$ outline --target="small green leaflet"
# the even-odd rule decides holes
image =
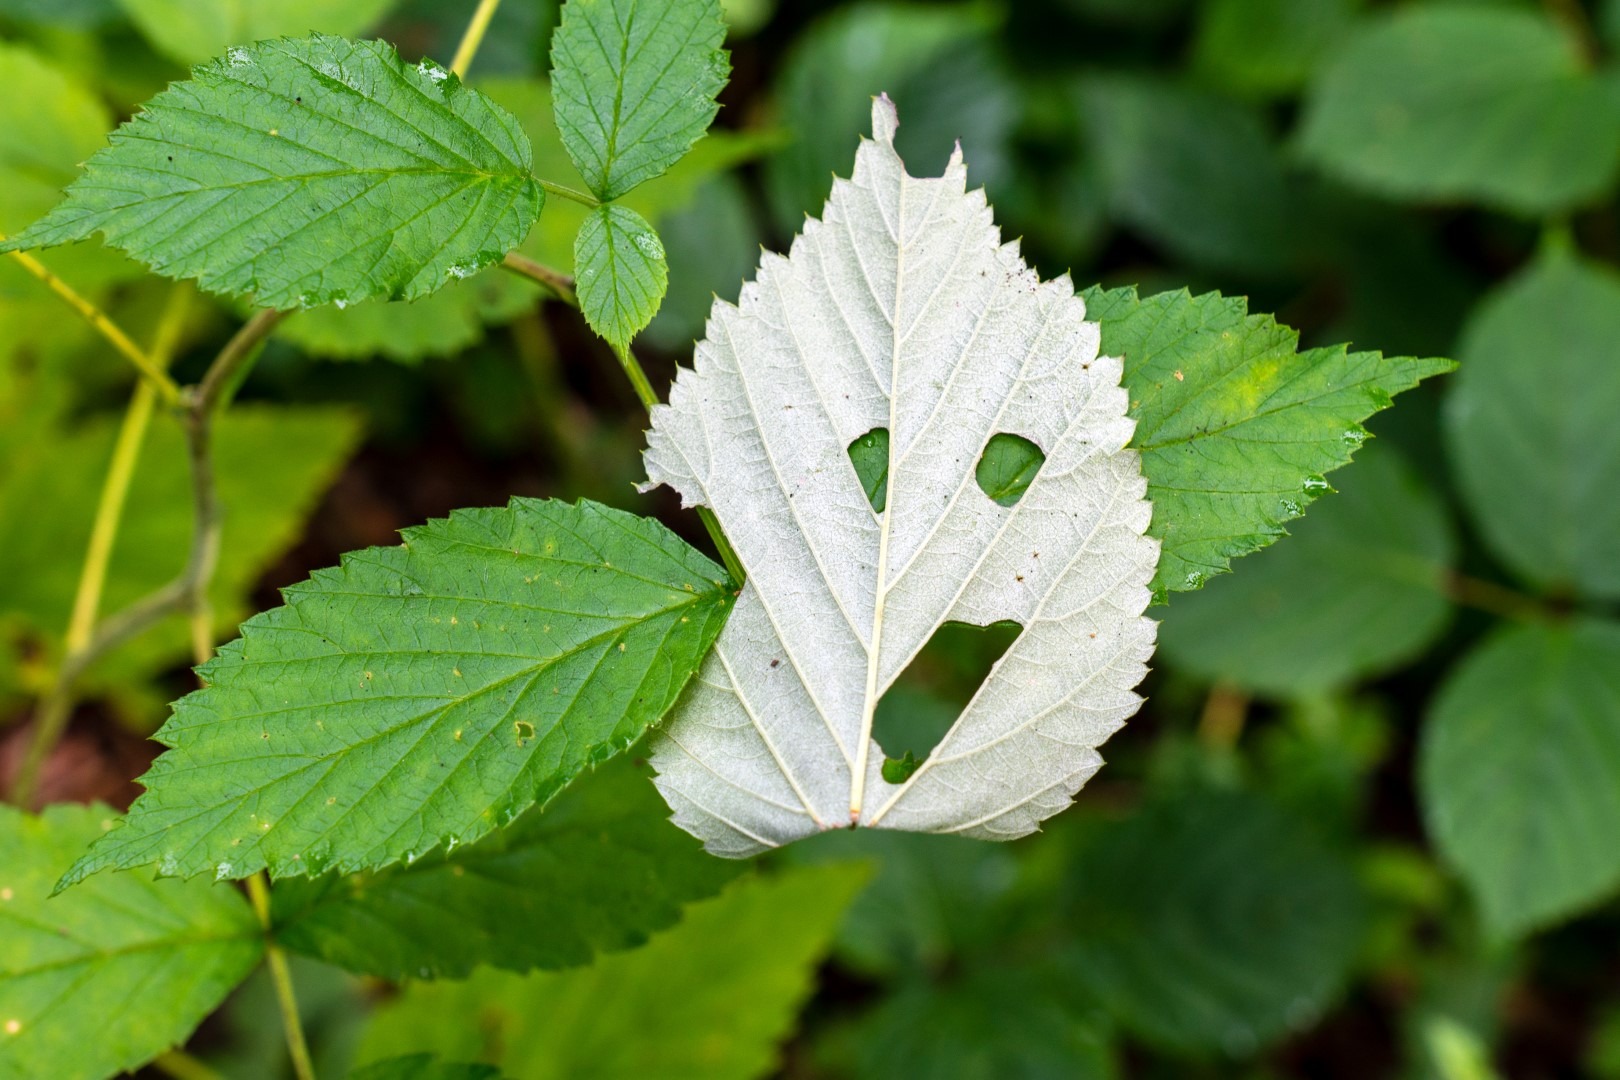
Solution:
[[[1225,572],[1231,559],[1259,550],[1287,533],[1283,525],[1330,488],[1324,474],[1347,463],[1368,435],[1360,422],[1389,405],[1393,395],[1456,366],[1450,360],[1384,356],[1374,352],[1349,352],[1342,346],[1297,351],[1298,335],[1269,316],[1248,314],[1244,299],[1172,291],[1140,300],[1134,288],[1110,290],[1085,290],[1089,318],[1101,322],[1103,354],[1123,357],[1136,430],[1131,445],[1140,451],[1154,513],[1148,532],[1163,544],[1153,589],[1160,603],[1170,591],[1198,589],[1210,576]]]
[[[267,867],[275,877],[375,869],[475,840],[555,794],[584,769],[626,748],[666,711],[708,650],[731,605],[724,572],[655,522],[594,504],[515,499],[506,509],[465,510],[405,533],[405,544],[359,552],[284,593],[286,605],[245,622],[241,637],[198,671],[206,687],[181,700],[156,738],[171,748],[153,766],[125,825],[97,843],[63,880],[69,885],[101,870],[156,864],[161,875],[242,878]]]
[[[1443,858],[1458,870],[1477,896],[1488,934],[1499,942],[1557,922],[1620,891],[1620,656],[1620,622],[1578,618],[1562,625],[1521,625],[1499,631],[1469,654],[1442,685],[1424,727],[1420,758],[1420,784],[1427,826]]]
[[[250,296],[262,307],[287,308],[357,302],[371,297],[418,298],[496,261],[521,241],[540,214],[543,192],[530,174],[530,145],[513,116],[430,61],[407,66],[389,45],[317,35],[234,48],[151,100],[87,165],[61,205],[1,247],[1,251],[66,244],[102,231],[108,241],[167,276],[196,279],[207,291]]]
[[[719,110],[715,99],[731,72],[727,53],[721,48],[726,31],[719,0],[568,0],[552,42],[553,84],[557,125],[567,151],[593,192],[604,201],[618,198],[642,182],[666,172],[704,134]]]
[[[667,287],[667,266],[663,246],[653,228],[638,213],[620,206],[601,206],[591,213],[575,238],[575,263],[580,307],[592,329],[616,346],[625,347],[655,316]]]
[[[653,785],[622,756],[574,782],[545,808],[533,808],[511,825],[447,855],[435,854],[413,864],[351,877],[293,878],[277,883],[273,895],[276,938],[287,947],[362,973],[397,980],[415,977],[465,978],[480,964],[516,971],[569,967],[590,962],[597,953],[640,945],[649,933],[675,924],[685,903],[712,895],[741,870],[740,864],[707,857],[694,840],[673,826]]]
[[[136,1068],[183,1040],[259,962],[263,949],[262,930],[243,896],[231,887],[153,880],[149,875],[127,874],[104,877],[52,898],[52,885],[88,843],[114,824],[115,813],[105,807],[58,805],[35,817],[0,804],[0,1076],[7,1080],[107,1076]]]

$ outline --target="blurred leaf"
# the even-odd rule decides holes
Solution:
[[[624,347],[653,319],[667,287],[668,275],[664,249],[656,232],[638,213],[620,206],[602,206],[593,211],[578,234],[575,251],[578,296],[582,313],[593,330],[616,346]]]
[[[282,1024],[273,1019],[279,1015],[278,993],[268,968],[261,966],[235,991],[211,1021],[208,1041],[196,1049],[209,1066],[229,1080],[286,1080],[294,1074]],[[317,1077],[347,1076],[360,1036],[372,1010],[372,988],[342,969],[295,954],[287,955],[288,971],[296,991],[298,1012],[307,1037]]]
[[[1265,793],[1330,837],[1352,839],[1361,822],[1360,814],[1370,794],[1368,776],[1387,758],[1392,740],[1391,721],[1378,700],[1323,696],[1293,702],[1277,723],[1266,724],[1255,733],[1255,764]]]
[[[1477,896],[1489,933],[1498,938],[1517,936],[1566,917],[1614,893],[1620,885],[1620,755],[1620,623],[1578,620],[1558,625],[1521,625],[1500,631],[1463,659],[1439,690],[1423,733],[1419,786],[1430,833],[1446,861],[1458,869]]]
[[[1531,7],[1444,2],[1409,6],[1368,20],[1319,73],[1311,88],[1299,141],[1304,155],[1332,174],[1388,196],[1440,200],[1476,200],[1529,215],[1565,210],[1602,194],[1612,184],[1620,158],[1620,93],[1609,77],[1592,74],[1577,44],[1553,18]]]
[[[980,141],[999,141],[1001,132],[968,133],[954,126],[953,112],[961,103],[953,100],[950,108],[934,111],[923,94],[906,94],[905,83],[914,76],[926,79],[946,49],[982,36],[992,22],[987,6],[942,7],[880,2],[853,5],[824,16],[798,37],[776,80],[776,97],[781,123],[795,140],[768,160],[765,170],[766,186],[776,223],[785,231],[798,232],[806,213],[819,211],[830,191],[833,174],[848,176],[857,141],[854,134],[866,130],[873,95],[885,92],[907,106],[906,128],[953,127],[952,135],[964,135],[964,149],[977,162]],[[917,160],[918,167],[933,164],[925,154]],[[902,128],[901,140],[909,139],[909,132]],[[914,149],[902,141],[908,155]]]
[[[1136,75],[1087,78],[1077,90],[1091,146],[1098,157],[1112,214],[1176,256],[1198,264],[1260,274],[1285,271],[1311,243],[1308,223],[1259,114],[1236,102]]]
[[[0,18],[13,19],[27,23],[38,23],[54,26],[91,28],[114,20],[120,16],[119,0],[0,0]]]
[[[552,78],[556,121],[564,146],[592,192],[604,201],[616,199],[639,184],[665,172],[706,132],[718,111],[715,99],[730,75],[729,55],[721,47],[726,30],[718,0],[666,0],[642,7],[637,0],[578,0],[563,6],[561,23],[552,39]]]
[[[416,301],[369,300],[346,308],[327,306],[300,311],[277,327],[277,335],[312,355],[339,360],[360,360],[380,355],[404,363],[416,363],[426,358],[452,356],[483,340],[485,322],[500,324],[534,307],[545,293],[540,287],[494,265]]]
[[[935,985],[914,978],[839,1034],[841,1056],[849,1058],[849,1074],[858,1080],[888,1080],[895,1077],[925,1077],[929,1080],[1111,1080],[1118,1075],[1108,1038],[1108,1025],[1095,1009],[1079,1009],[1048,972],[1018,967],[976,972]]]
[[[461,983],[414,984],[376,1013],[360,1056],[362,1060],[414,1050],[433,1051],[448,1059],[489,1061],[526,1080],[638,1077],[744,1080],[770,1072],[801,1003],[810,992],[814,971],[845,908],[866,878],[861,867],[830,865],[741,880],[716,899],[690,907],[681,923],[634,951],[602,956],[588,969],[517,976],[483,969]]]
[[[248,611],[250,594],[264,568],[297,539],[305,519],[359,438],[355,416],[335,409],[245,405],[231,410],[217,425],[214,448],[215,480],[223,513],[222,546],[211,594],[219,624],[230,627]],[[0,477],[0,560],[9,570],[0,579],[0,610],[21,615],[52,647],[68,621],[102,481],[111,457],[117,426],[110,418],[81,422],[72,435],[49,430],[8,456]],[[160,416],[154,420],[136,471],[108,570],[101,610],[116,611],[176,578],[185,563],[193,529],[191,474],[184,438],[177,425]],[[178,615],[105,657],[89,675],[91,687],[124,686],[145,679],[190,654],[186,619]]]
[[[229,46],[246,45],[271,38],[298,37],[317,32],[351,38],[372,27],[394,5],[395,0],[195,0],[117,0],[145,37],[159,50],[185,66],[223,55]]]
[[[1329,487],[1322,474],[1346,464],[1367,436],[1360,422],[1390,405],[1392,396],[1454,366],[1450,361],[1347,352],[1345,345],[1297,351],[1298,335],[1269,316],[1248,314],[1245,300],[1212,293],[1194,298],[1185,291],[1139,299],[1134,288],[1085,290],[1089,318],[1102,323],[1102,353],[1125,358],[1124,376],[1137,426],[1132,445],[1139,449],[1155,512],[1149,530],[1164,546],[1153,587],[1159,602],[1171,591],[1193,590],[1227,569],[1230,560],[1264,548],[1286,533],[1283,527]]]
[[[1615,342],[1620,339],[1620,277],[1610,268],[1553,251],[1486,298],[1468,323],[1459,350],[1464,362],[1446,406],[1446,433],[1450,455],[1466,504],[1492,551],[1525,579],[1548,591],[1579,591],[1595,597],[1620,598],[1620,559],[1615,558],[1615,537],[1620,534],[1620,499],[1615,496],[1620,472],[1620,366],[1615,363]]]
[[[472,74],[481,89],[487,89],[486,80],[491,76],[533,78],[549,70],[549,41],[557,20],[560,0],[524,0],[520,3],[502,3],[496,10],[475,59]],[[394,0],[391,15],[376,36],[395,43],[406,57],[433,57],[444,61],[453,56],[475,7],[466,3],[448,3],[443,0]]]
[[[1345,860],[1321,845],[1310,830],[1256,796],[1232,792],[1193,792],[1157,799],[1129,819],[1099,833],[1076,857],[1071,884],[1069,923],[1077,936],[1072,971],[1092,988],[1127,1028],[1153,1043],[1181,1051],[1246,1054],[1283,1035],[1310,1025],[1338,995],[1350,972],[1360,934],[1362,907],[1355,880]]]
[[[282,593],[287,605],[256,616],[198,673],[205,687],[183,698],[155,738],[170,748],[140,780],[146,788],[119,830],[101,840],[68,875],[74,882],[105,869],[155,865],[161,875],[243,878],[265,868],[275,877],[374,869],[415,860],[441,846],[472,842],[552,797],[585,769],[624,749],[665,713],[707,651],[730,608],[723,572],[656,522],[584,501],[575,504],[515,498],[506,508],[464,510],[405,532],[403,545],[357,552]]]
[[[750,276],[758,263],[761,235],[748,204],[747,192],[734,176],[721,173],[697,188],[690,204],[659,219],[658,227],[669,265],[669,288],[662,307],[645,332],[645,339],[663,350],[686,352],[702,334],[715,297],[735,303],[744,279]]]
[[[444,1064],[428,1053],[392,1058],[363,1066],[350,1072],[348,1080],[499,1080],[500,1070],[491,1066],[474,1064]]]
[[[1447,626],[1452,608],[1444,593],[1444,580],[1455,554],[1455,542],[1445,508],[1394,450],[1379,446],[1365,449],[1351,468],[1336,475],[1342,493],[1328,499],[1293,528],[1293,536],[1243,567],[1241,574],[1213,582],[1201,592],[1176,599],[1159,630],[1161,657],[1208,680],[1228,680],[1248,689],[1281,697],[1330,690],[1390,669],[1424,651]]]
[[[468,976],[479,963],[513,971],[587,965],[597,953],[640,945],[649,933],[675,924],[685,903],[714,894],[744,867],[704,855],[696,842],[669,823],[668,812],[647,778],[620,759],[573,783],[545,808],[531,809],[510,826],[448,854],[428,856],[411,865],[348,878],[284,879],[273,893],[277,939],[288,948],[364,973],[391,979]]]
[[[886,978],[944,973],[965,952],[995,942],[994,913],[1012,890],[1018,874],[1018,861],[1007,847],[955,836],[864,829],[830,831],[784,850],[793,862],[811,864],[867,858],[876,870],[871,882],[851,906],[835,941],[839,962],[862,974]]]
[[[1220,87],[1241,95],[1280,96],[1294,92],[1306,83],[1320,59],[1338,44],[1352,24],[1364,0],[1211,0],[1202,6],[1191,62],[1192,69]]]
[[[1153,27],[1167,24],[1183,13],[1189,5],[1189,0],[1058,0],[1062,5],[1087,18],[1104,24],[1123,27]]]
[[[35,817],[0,804],[0,1075],[10,1077],[99,1077],[134,1069],[182,1041],[259,962],[263,949],[262,930],[244,898],[231,887],[155,880],[141,874],[106,877],[52,898],[52,886],[88,843],[113,825],[114,812],[105,807],[58,805]]]
[[[510,114],[436,65],[407,66],[387,44],[317,36],[236,47],[154,98],[93,157],[62,203],[0,249],[55,246],[98,233],[165,276],[196,279],[209,292],[252,296],[260,306],[284,308],[359,301],[375,296],[416,299],[494,262],[520,242],[539,214],[544,196],[530,172],[531,148]]]

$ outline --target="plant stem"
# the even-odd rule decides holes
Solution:
[[[272,927],[269,890],[264,874],[258,873],[247,879],[249,897],[266,935],[266,958],[282,1016],[285,1035],[295,1075],[301,1080],[315,1080],[315,1073],[303,1030],[293,985],[285,954],[270,936]]]
[[[551,267],[547,266],[514,251],[507,254],[502,261],[503,268],[534,281],[552,292],[558,300],[577,310],[579,305],[575,287],[575,279]]]
[[[206,597],[217,564],[221,525],[211,457],[212,426],[215,412],[283,313],[261,310],[221,349],[198,386],[185,388],[179,396],[192,474],[194,521],[192,542],[186,565],[176,579],[102,622],[82,648],[65,656],[52,688],[40,704],[31,741],[11,793],[11,801],[22,807],[31,807],[43,762],[58,740],[72,712],[78,679],[99,657],[173,613],[190,613],[193,653],[201,664],[212,650],[211,623]]]
[[[1228,750],[1236,745],[1244,729],[1251,700],[1248,693],[1229,683],[1217,682],[1210,690],[1197,728],[1198,740],[1210,749]]]
[[[601,205],[600,201],[590,194],[556,183],[535,177],[536,181],[546,193],[578,203],[594,209]]]
[[[11,257],[71,307],[99,333],[149,381],[166,404],[175,404],[179,397],[179,386],[155,359],[133,342],[125,332],[98,307],[71,287],[27,252],[13,251]],[[0,232],[0,241],[6,237]]]
[[[1556,610],[1542,601],[1496,583],[1451,571],[1443,580],[1443,594],[1455,603],[1474,608],[1499,617],[1520,621],[1544,621],[1558,617]]]
[[[144,380],[137,383],[121,427],[100,498],[65,640],[66,652],[78,652],[88,645],[94,629],[107,570],[136,465],[138,461],[155,404],[155,392],[150,383]],[[165,370],[172,359],[192,296],[188,288],[173,289],[154,337],[151,355]]]
[[[450,69],[458,78],[465,78],[470,65],[482,42],[492,19],[501,0],[481,0],[464,33],[451,64]]]
[[[155,1068],[178,1080],[224,1080],[222,1075],[192,1056],[179,1049],[174,1049],[164,1053],[150,1063]]]
[[[627,345],[612,344],[613,351],[642,404],[649,411],[660,403],[658,397],[639,362]]]

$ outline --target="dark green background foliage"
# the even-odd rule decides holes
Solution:
[[[261,952],[252,914],[229,885],[107,873],[46,899],[95,836],[98,854],[74,872],[156,861],[167,875],[276,873],[270,918],[293,963],[321,1074],[377,1077],[1283,1078],[1620,1077],[1620,1],[1610,0],[977,0],[967,3],[728,0],[724,28],[704,0],[656,5],[678,37],[616,54],[614,0],[576,0],[562,31],[552,0],[505,0],[464,86],[419,59],[449,64],[472,0],[0,0],[0,232],[14,236],[47,213],[115,126],[195,65],[267,37],[380,37],[400,50],[317,43],[362,88],[393,80],[421,95],[332,189],[280,188],[311,224],[262,262],[226,260],[161,212],[223,197],[279,146],[277,131],[199,144],[199,155],[242,147],[247,161],[181,160],[174,169],[214,188],[126,211],[92,185],[44,227],[58,240],[108,228],[119,249],[211,288],[273,300],[374,299],[296,314],[278,329],[217,435],[225,553],[211,593],[220,639],[264,609],[175,712],[141,822],[121,835],[106,808],[0,813],[0,1078],[106,1074],[181,1040]],[[1164,554],[1155,584],[1162,639],[1142,711],[1106,748],[1108,764],[1046,832],[1005,846],[907,834],[827,834],[746,866],[711,859],[669,823],[632,745],[717,633],[731,594],[720,569],[642,514],[708,553],[704,532],[666,491],[637,495],[645,417],[606,345],[570,310],[486,266],[509,248],[578,276],[581,309],[603,338],[634,342],[660,394],[699,336],[713,295],[734,300],[762,245],[780,251],[850,165],[877,91],[900,105],[899,148],[916,174],[937,174],[957,139],[1003,230],[1047,277],[1069,272],[1125,366]],[[37,282],[0,258],[0,779],[17,769],[33,704],[49,685],[129,377]],[[168,703],[192,690],[180,619],[103,659],[43,780],[42,801],[131,803]],[[193,382],[247,309],[167,281],[94,241],[40,256],[144,341],[170,334],[177,380]],[[210,79],[256,124],[291,84],[322,152],[344,153],[345,92],[281,44],[216,60],[196,87],[170,91],[118,145],[160,128],[179,139]],[[172,575],[192,522],[182,440],[162,417],[145,447],[103,604],[119,608]],[[876,730],[890,752],[924,758],[1011,636],[948,627],[882,704]],[[105,971],[59,1010],[121,1016],[132,948],[175,959],[141,996],[173,1008],[74,1047],[35,1033],[40,994],[61,964]],[[188,1049],[229,1077],[287,1076],[269,984],[259,974],[227,1001]],[[324,215],[374,187],[391,195],[403,250]],[[645,672],[619,699],[571,712],[548,696],[561,678],[581,694],[604,663]],[[980,464],[981,485],[1015,500],[1039,462],[1009,443]],[[412,130],[465,134],[439,107],[511,141],[450,146],[426,164]],[[544,740],[505,713],[513,679],[563,718]],[[88,175],[144,184],[170,155],[144,143]],[[197,805],[188,766],[225,758],[253,768]],[[353,789],[345,806],[305,798],[316,762]],[[879,505],[887,431],[853,450]],[[337,728],[382,716],[388,738],[353,749]],[[613,201],[594,211],[534,187],[537,177]],[[249,669],[317,658],[269,691]],[[623,85],[643,111],[595,107]],[[261,718],[251,729],[211,723],[213,710]]]

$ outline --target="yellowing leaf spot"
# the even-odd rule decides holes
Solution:
[[[525,721],[516,721],[513,726],[517,737],[517,743],[520,748],[535,737],[535,730],[533,724]]]
[[[14,894],[11,888],[7,887],[5,888],[0,888],[0,902],[9,902],[13,900]]]
[[[1173,374],[1175,379],[1179,382],[1184,381],[1185,377],[1183,372],[1180,370],[1176,370]]]
[[[453,626],[459,625],[459,619],[455,616],[450,617],[450,624]]]
[[[459,742],[462,741],[463,733],[463,729],[457,729],[454,733],[453,737],[455,741]]]
[[[5,1022],[4,1029],[5,1033],[9,1036],[14,1036],[20,1033],[22,1029],[22,1024],[20,1020],[16,1019],[9,1019]]]

